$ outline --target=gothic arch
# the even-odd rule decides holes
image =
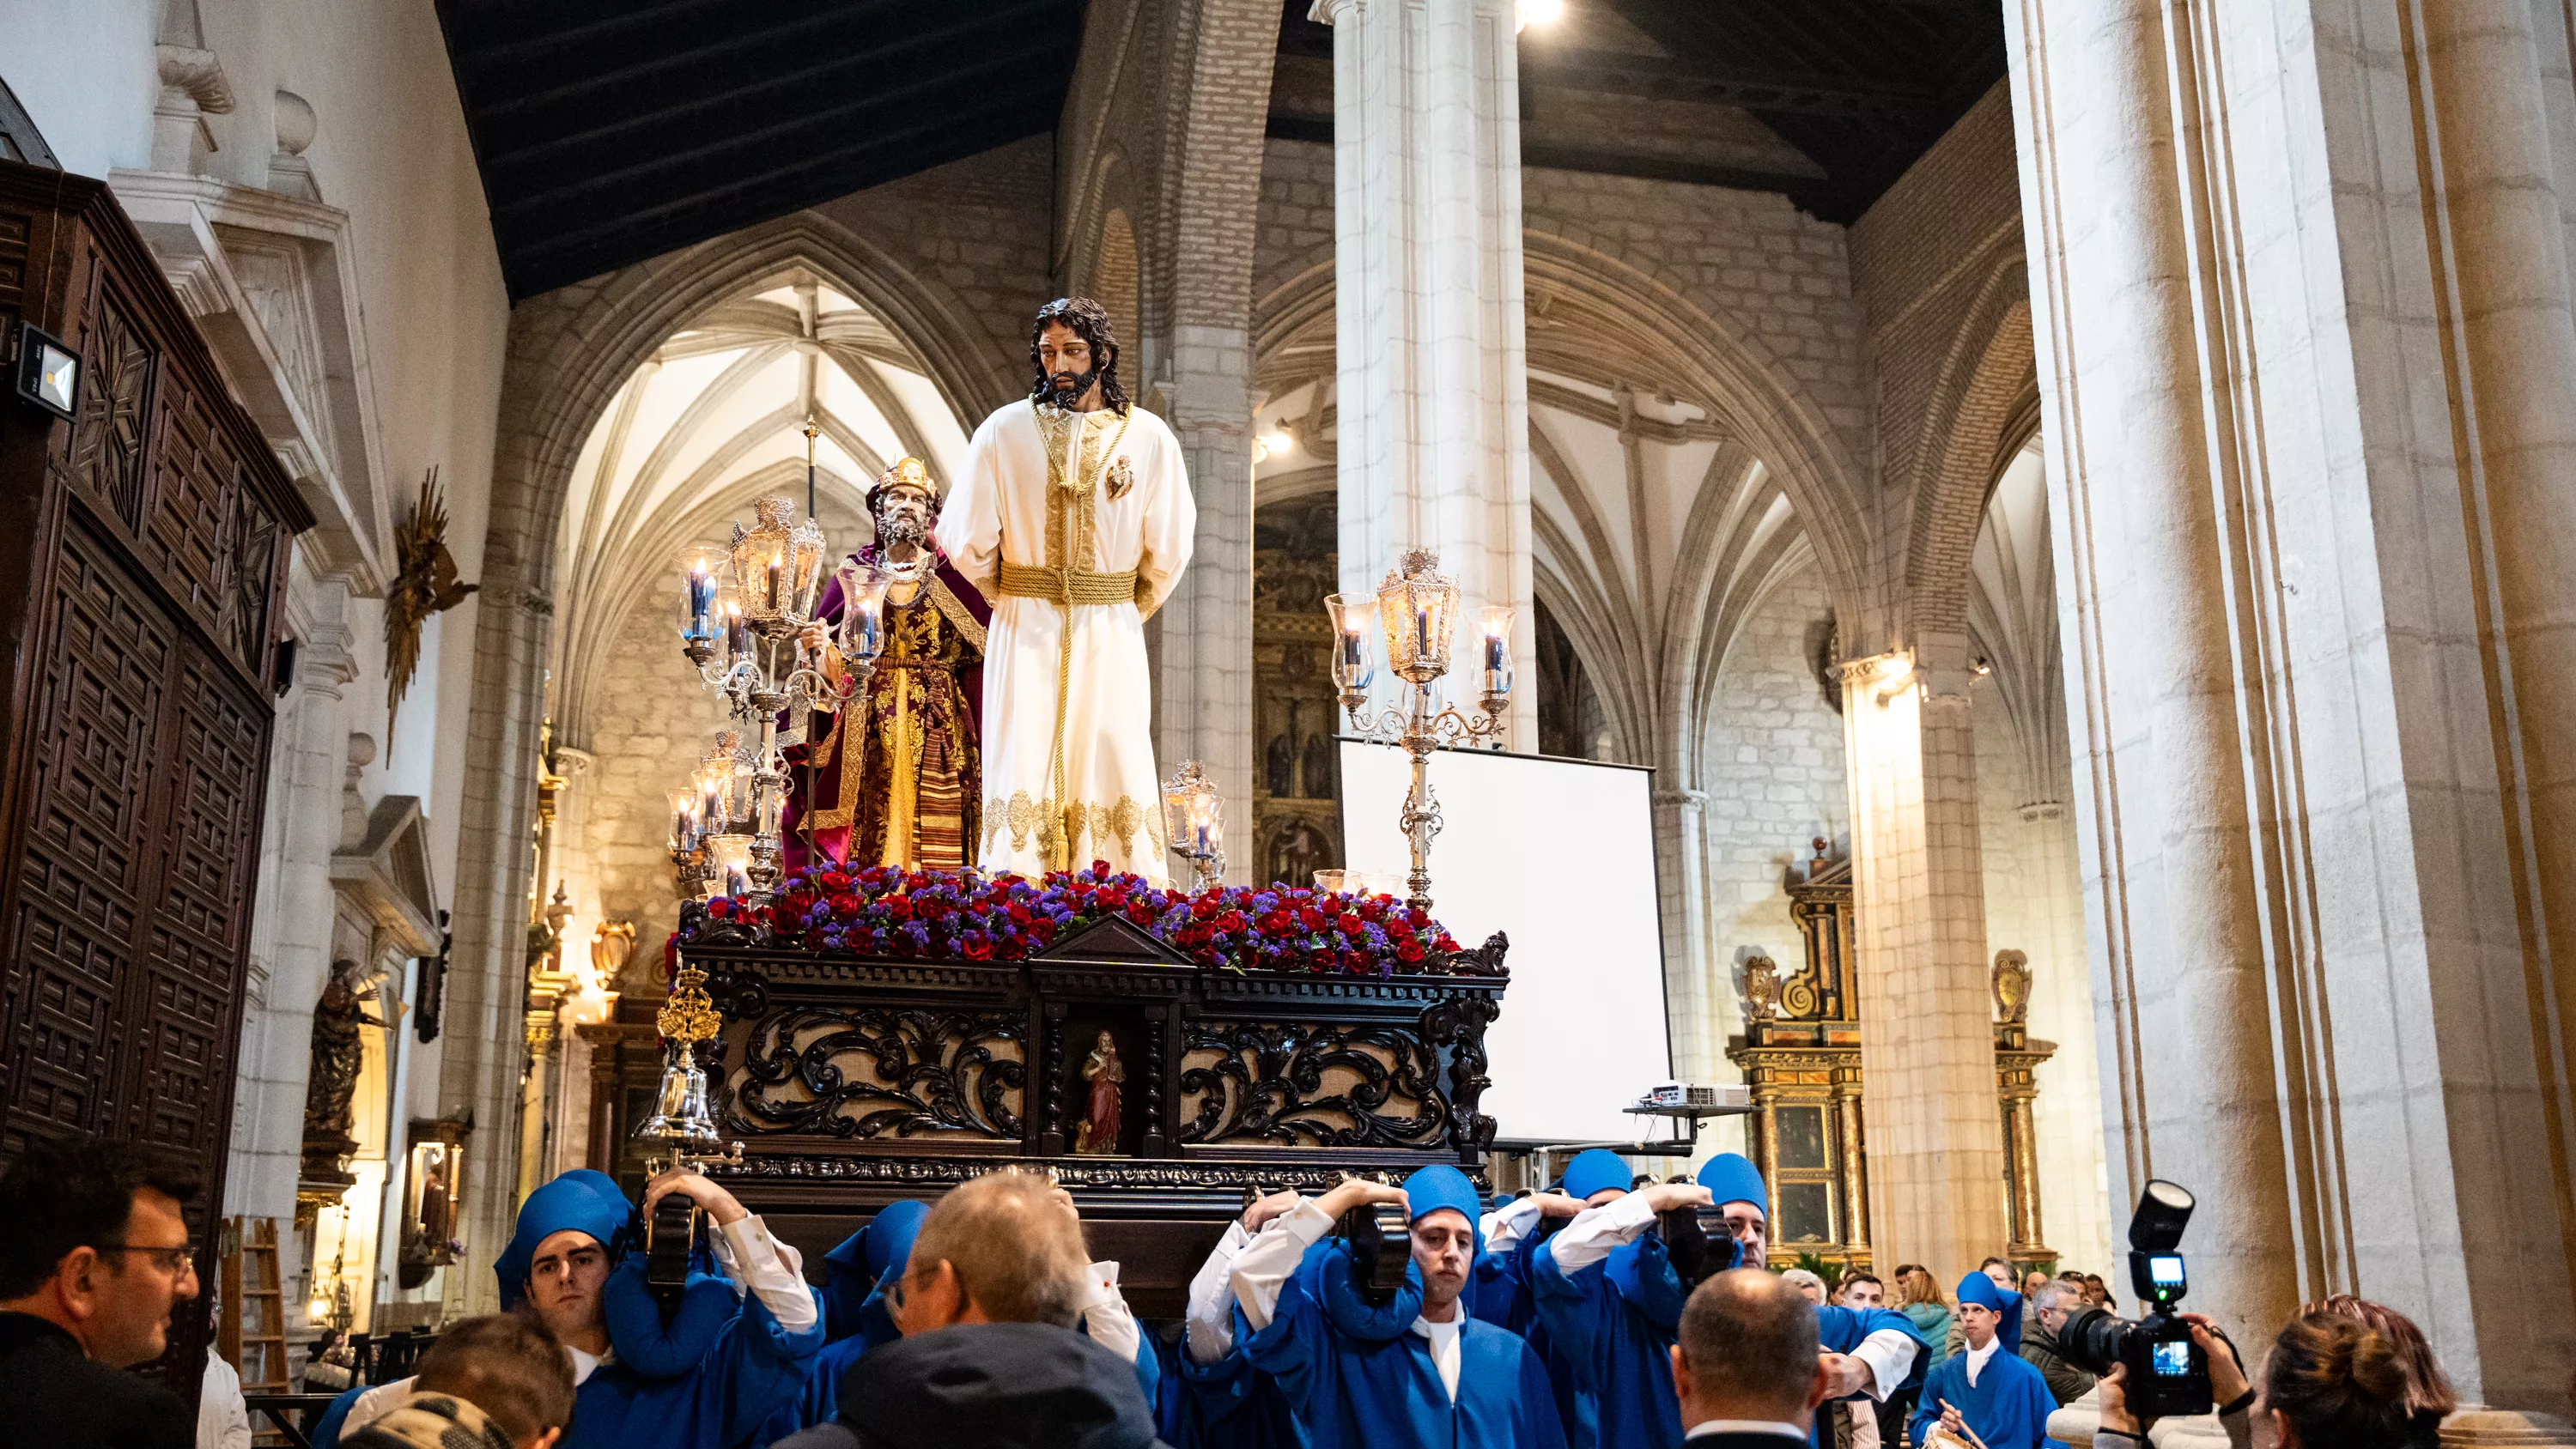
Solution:
[[[1742,440],[1778,479],[1812,541],[1838,607],[1860,602],[1866,551],[1861,471],[1834,432],[1822,409],[1766,345],[1734,323],[1712,316],[1654,279],[1588,247],[1533,230],[1524,239],[1533,316],[1566,308],[1585,321],[1588,357],[1553,362],[1533,329],[1531,362],[1596,372],[1606,363],[1632,376],[1649,376],[1710,410],[1721,427]]]
[[[1914,453],[1912,476],[1888,481],[1908,502],[1902,559],[1903,611],[1906,638],[1915,643],[1959,638],[1965,629],[1971,558],[1991,491],[2036,419],[2034,338],[2023,267],[2017,251],[1987,275],[1953,335],[1925,413],[1927,436]]]

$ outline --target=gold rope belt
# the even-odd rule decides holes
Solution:
[[[1139,578],[1137,570],[1104,573],[1004,563],[999,568],[998,591],[1005,596],[1043,599],[1069,605],[1106,605],[1137,602]]]

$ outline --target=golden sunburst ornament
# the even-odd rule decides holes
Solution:
[[[425,475],[418,501],[396,533],[397,572],[386,592],[385,626],[388,672],[388,738],[393,734],[393,720],[418,668],[421,633],[428,619],[459,604],[480,585],[459,582],[456,564],[444,541],[449,519],[438,486],[438,469],[433,465]]]
[[[669,997],[656,1015],[657,1030],[665,1040],[691,1047],[716,1036],[721,1029],[721,1020],[704,985],[706,973],[698,967],[682,966],[675,975]]]

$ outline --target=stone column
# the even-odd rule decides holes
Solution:
[[[1481,606],[1501,602],[1515,607],[1516,688],[1510,745],[1535,749],[1534,645],[1515,22],[1513,0],[1315,0],[1311,16],[1335,28],[1334,88],[1339,545],[1342,590],[1372,593],[1406,546],[1433,547],[1462,590],[1462,627],[1471,631]],[[1461,651],[1448,692],[1451,699],[1472,699],[1473,678],[1455,682],[1475,662]]]
[[[1975,760],[1964,644],[1927,640],[1915,651],[1853,661],[1843,667],[1846,768],[1851,807],[1856,976],[1868,991],[1861,1005],[1871,1230],[1882,1262],[1922,1261],[1939,1277],[1955,1278],[2004,1248],[2008,1233],[2004,1147],[1997,1129],[1993,1044],[1986,983],[1982,856],[1979,849]]]
[[[2576,611],[2565,482],[2576,459],[2576,345],[2561,217],[2575,200],[2556,178],[2531,7],[2223,5],[2155,0],[2014,0],[2007,17],[2076,769],[2074,789],[2119,1216],[2147,1175],[2196,1191],[2194,1296],[2244,1341],[2260,1341],[2297,1303],[2344,1290],[2389,1303],[2419,1321],[2464,1398],[2517,1409],[2565,1407],[2571,1238],[2564,969],[2554,955],[2576,764],[2565,741]]]
[[[330,877],[331,855],[342,834],[342,785],[350,743],[343,692],[357,677],[345,616],[349,592],[344,580],[310,583],[299,560],[287,604],[290,626],[300,641],[294,690],[281,710],[271,781],[274,800],[264,849],[253,933],[258,985],[245,1012],[232,1144],[235,1165],[227,1180],[225,1212],[284,1219],[293,1215],[300,1167],[312,1014],[326,982],[332,957],[336,899]]]
[[[1672,1070],[1681,1081],[1714,1082],[1725,1063],[1726,1028],[1735,1017],[1730,963],[1713,956],[1708,931],[1706,834],[1703,820],[1708,794],[1697,789],[1657,789],[1652,802],[1659,879],[1658,889],[1668,997],[1666,1014],[1673,1027]]]

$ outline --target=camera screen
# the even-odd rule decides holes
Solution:
[[[2181,1286],[2185,1279],[2184,1259],[2179,1255],[2156,1255],[2149,1260],[2151,1280],[2156,1284],[2165,1287]]]
[[[2187,1377],[2191,1370],[2191,1343],[2187,1340],[2157,1343],[2153,1350],[2153,1368],[2156,1375],[2162,1377]]]

